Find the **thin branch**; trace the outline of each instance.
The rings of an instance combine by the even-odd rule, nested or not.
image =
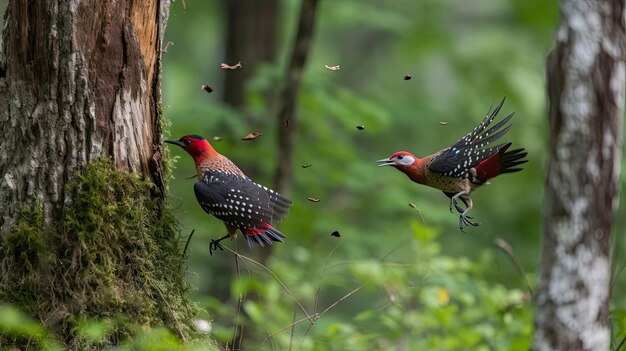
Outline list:
[[[615,350],[615,351],[619,351],[622,346],[623,346],[626,341],[626,334],[622,339],[621,341]]]
[[[292,326],[290,335],[289,350],[290,351],[292,350],[293,340],[295,324],[295,320],[297,311],[296,306],[294,305],[292,321],[291,327]]]
[[[534,296],[534,290],[532,286],[528,280],[524,270],[519,260],[513,251],[512,247],[503,239],[499,237],[495,239],[495,245],[509,257],[516,269],[518,273],[525,282],[532,296]]]
[[[270,269],[266,266],[246,256],[240,254],[234,251],[226,246],[223,246],[224,249],[237,256],[249,262],[253,263],[262,268],[275,278],[276,280],[290,297],[300,308],[303,312],[308,318],[309,320],[313,320],[306,310],[302,305],[295,297],[278,276]]]

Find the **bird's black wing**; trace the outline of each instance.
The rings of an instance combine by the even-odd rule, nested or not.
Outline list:
[[[291,202],[277,193],[254,182],[250,179],[233,173],[212,170],[204,173],[200,181],[195,184],[194,189],[198,202],[205,211],[232,226],[241,229],[257,228],[280,220],[287,212]]]
[[[493,111],[488,112],[484,120],[472,131],[460,139],[450,147],[445,149],[440,152],[429,162],[428,167],[430,171],[452,177],[461,177],[467,174],[469,170],[477,165],[484,160],[496,154],[504,144],[488,147],[493,141],[498,139],[508,132],[512,125],[505,125],[513,118],[514,114],[513,112],[495,125],[486,130],[501,109],[505,101],[505,97],[499,104]]]

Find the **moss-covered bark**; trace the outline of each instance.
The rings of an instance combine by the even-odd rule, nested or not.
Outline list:
[[[0,250],[0,302],[11,303],[24,309],[54,333],[60,342],[75,350],[99,349],[106,345],[115,345],[132,335],[135,327],[166,326],[184,340],[188,340],[193,333],[192,319],[197,312],[195,306],[184,296],[188,286],[183,282],[184,266],[179,245],[180,239],[176,220],[168,204],[155,199],[152,195],[153,183],[142,179],[138,175],[116,170],[108,159],[103,159],[78,171],[68,189],[75,201],[66,206],[62,221],[46,225],[40,208],[21,208],[17,221],[5,235],[5,241]],[[114,322],[106,337],[100,340],[89,340],[81,335],[78,326],[86,320],[107,318]],[[29,341],[0,334],[0,348],[24,345]]]

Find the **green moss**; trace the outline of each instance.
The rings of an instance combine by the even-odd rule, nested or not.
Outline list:
[[[185,266],[181,255],[178,225],[170,205],[152,196],[152,184],[137,175],[115,170],[107,158],[87,166],[76,174],[68,189],[74,202],[66,206],[61,222],[45,224],[41,209],[22,209],[14,226],[4,235],[5,241],[0,250],[0,302],[9,303],[19,306],[53,332],[59,341],[74,349],[89,350],[117,344],[136,334],[136,329],[149,329],[155,326],[165,326],[184,341],[195,338],[192,320],[197,313],[196,306],[186,298],[187,284],[183,281]],[[86,320],[117,320],[102,339],[85,338],[78,330],[78,326]],[[0,333],[0,346],[3,341]]]

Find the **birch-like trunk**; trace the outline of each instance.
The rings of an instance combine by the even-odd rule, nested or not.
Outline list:
[[[625,90],[625,33],[624,0],[562,0],[560,5],[561,21],[556,33],[555,46],[548,58],[547,71],[551,136],[545,193],[543,250],[536,299],[535,326],[533,350],[608,350],[610,342],[609,310],[611,271],[611,227],[618,202]]]
[[[0,197],[0,233],[8,230],[18,207],[37,203],[43,206],[46,220],[60,216],[66,201],[65,185],[77,168],[102,156],[110,156],[119,169],[141,173],[151,178],[160,191],[163,186],[159,140],[160,136],[159,106],[160,100],[160,52],[162,35],[169,11],[169,0],[124,1],[62,0],[31,1],[11,0],[7,5],[0,49]]]

